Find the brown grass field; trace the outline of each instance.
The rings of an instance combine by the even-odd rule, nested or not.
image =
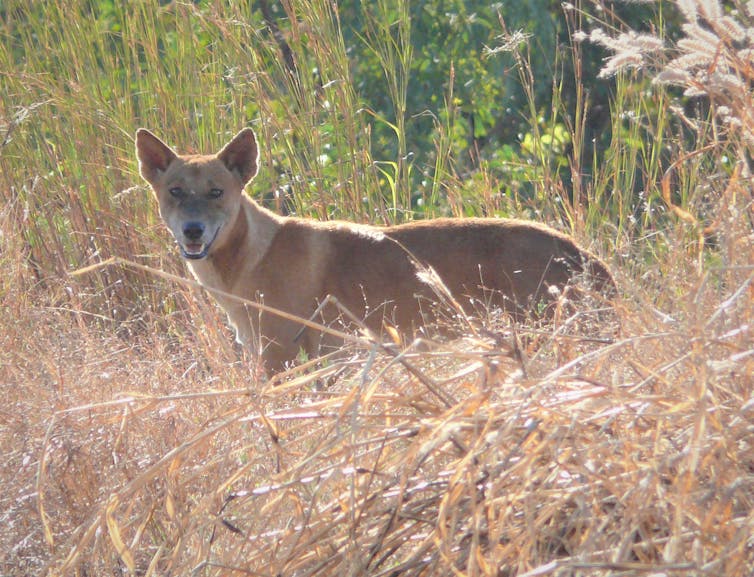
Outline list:
[[[751,577],[754,573],[754,210],[749,162],[754,131],[750,66],[729,67],[747,83],[706,93],[728,116],[691,127],[693,146],[677,136],[681,121],[650,119],[668,155],[662,170],[645,159],[647,211],[635,228],[618,208],[612,220],[600,212],[602,206],[630,206],[620,186],[638,164],[630,141],[619,142],[600,176],[606,196],[594,187],[565,213],[538,182],[539,199],[509,205],[512,216],[539,214],[606,260],[620,289],[612,314],[595,314],[589,303],[545,326],[515,326],[492,310],[477,319],[461,319],[448,307],[448,321],[462,325],[465,337],[450,342],[386,343],[355,334],[347,361],[310,360],[268,382],[256,377],[252,360],[236,349],[222,314],[201,289],[173,277],[187,274],[137,173],[131,138],[137,123],[166,128],[171,140],[210,150],[243,124],[243,112],[208,119],[200,132],[185,121],[181,106],[208,104],[229,89],[211,82],[212,62],[200,62],[188,46],[172,56],[149,48],[163,27],[202,26],[218,37],[214,58],[240,62],[247,28],[229,26],[233,20],[178,3],[155,16],[141,4],[123,22],[124,45],[142,47],[106,58],[105,44],[79,45],[94,29],[77,2],[62,2],[41,20],[21,1],[7,10],[0,28],[24,59],[0,47],[0,410],[0,576],[32,575],[476,577],[652,576]],[[275,114],[275,70],[232,89],[235,109],[243,110],[244,90],[256,97],[263,143],[295,130],[312,114]],[[128,54],[147,63],[152,76],[133,76],[130,90],[163,98],[178,84],[177,102],[147,102],[139,115],[132,99],[102,92],[102,71],[135,65]],[[355,173],[353,199],[380,179],[353,140],[353,156],[336,170]],[[262,165],[291,156],[292,168],[303,171],[314,147],[295,147],[292,140],[286,152],[265,151]],[[632,88],[630,73],[618,84],[643,112],[647,87]],[[328,16],[326,3],[299,5],[301,19]],[[664,86],[655,86],[659,114],[676,114]],[[309,215],[348,199],[310,197]],[[347,134],[349,93],[332,100]],[[669,79],[695,86],[699,66],[685,63],[687,76]],[[723,42],[714,63],[719,66],[732,43]],[[720,25],[718,36],[737,31]]]

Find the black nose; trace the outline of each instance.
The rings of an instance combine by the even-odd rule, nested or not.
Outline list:
[[[200,239],[204,233],[205,227],[203,223],[196,221],[188,221],[183,226],[183,234],[187,239],[195,241]]]

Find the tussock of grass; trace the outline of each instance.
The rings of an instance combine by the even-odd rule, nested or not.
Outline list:
[[[438,206],[450,185],[446,210],[460,214],[471,190],[481,212],[541,216],[570,230],[611,264],[620,292],[611,317],[588,309],[605,307],[597,296],[557,310],[551,325],[513,327],[496,312],[480,310],[480,319],[458,319],[450,302],[447,319],[460,325],[462,336],[449,342],[377,343],[360,334],[337,360],[310,360],[269,382],[258,376],[205,293],[147,268],[186,276],[135,170],[131,137],[137,124],[160,128],[182,151],[211,149],[249,121],[267,145],[257,191],[272,191],[268,203],[303,214],[385,222],[402,219],[407,191],[389,185],[406,179],[409,164],[370,157],[370,116],[361,109],[336,13],[329,2],[285,2],[289,42],[301,70],[317,69],[320,76],[292,75],[270,30],[250,25],[249,8],[176,3],[154,10],[138,3],[113,4],[109,18],[92,17],[82,2],[54,2],[42,13],[26,2],[4,3],[0,52],[0,321],[0,480],[0,572],[4,575],[263,575],[476,576],[678,575],[747,577],[754,572],[754,272],[748,100],[728,89],[707,96],[732,100],[724,114],[684,118],[668,89],[620,73],[615,85],[612,144],[598,163],[580,138],[588,110],[560,111],[555,82],[553,112],[569,126],[573,196],[569,201],[557,170],[543,165],[534,197],[500,197],[498,178],[482,166],[472,179],[453,173],[448,127],[438,127],[437,180],[428,185]],[[383,61],[410,57],[409,47],[370,36]],[[115,257],[127,259],[148,267],[97,266],[84,276],[68,273]],[[549,163],[547,130],[532,126],[537,156]],[[392,95],[398,112],[407,87],[396,77]],[[681,78],[695,87],[710,62]],[[712,9],[719,33],[731,26]],[[591,179],[581,176],[582,164],[594,163]],[[520,59],[524,81],[536,74]],[[384,20],[381,35],[396,31]]]

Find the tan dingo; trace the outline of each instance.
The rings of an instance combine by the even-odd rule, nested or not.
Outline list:
[[[380,227],[277,216],[244,194],[244,187],[258,172],[258,146],[252,129],[241,130],[218,154],[180,156],[150,132],[141,128],[136,135],[136,148],[141,174],[155,192],[162,214],[191,270],[201,284],[247,300],[259,302],[306,319],[312,318],[320,303],[329,295],[379,333],[386,323],[410,334],[423,325],[437,298],[431,287],[421,280],[417,265],[431,267],[460,304],[472,312],[475,304],[501,307],[518,319],[553,299],[553,287],[563,290],[576,273],[588,276],[597,290],[611,291],[614,287],[610,273],[598,259],[577,246],[572,239],[542,225],[521,220],[468,218],[421,221],[397,226]],[[310,327],[301,333],[302,324],[248,308],[237,301],[215,295],[236,330],[237,339],[263,358],[268,371],[277,371],[296,358],[301,348],[313,358],[323,346],[339,345]],[[339,311],[333,306],[325,306],[315,319],[326,324],[336,319]]]

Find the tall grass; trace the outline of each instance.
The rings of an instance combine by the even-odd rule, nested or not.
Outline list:
[[[4,575],[648,575],[747,576],[754,572],[753,458],[754,362],[749,118],[753,109],[744,93],[709,91],[710,114],[692,115],[673,89],[629,69],[615,77],[610,147],[598,156],[584,137],[590,112],[587,86],[576,110],[567,110],[559,93],[566,79],[554,72],[552,111],[529,108],[531,164],[511,156],[510,173],[530,181],[507,183],[483,164],[476,175],[453,173],[453,74],[436,124],[437,155],[421,163],[436,167],[426,210],[464,214],[463,195],[472,195],[485,212],[537,217],[570,231],[610,262],[623,296],[615,307],[622,333],[607,340],[569,330],[582,319],[563,317],[549,328],[512,327],[492,310],[457,342],[396,345],[356,338],[348,361],[304,364],[266,383],[250,370],[251,361],[234,348],[223,318],[199,289],[134,267],[106,267],[73,278],[68,272],[116,256],[185,277],[136,168],[131,135],[138,126],[150,127],[183,152],[216,150],[243,125],[253,125],[262,143],[262,167],[252,194],[276,210],[317,217],[391,223],[410,217],[409,172],[414,169],[405,138],[405,91],[410,89],[410,27],[403,3],[380,3],[367,13],[371,30],[362,34],[384,67],[395,119],[368,113],[353,77],[336,4],[317,0],[265,4],[271,14],[256,13],[257,3],[89,3],[64,0],[53,3],[4,2],[0,10],[0,266],[0,447],[5,458],[0,468],[0,572]],[[594,37],[592,23],[616,34],[596,37],[610,48],[623,30],[608,8],[590,15],[578,8],[567,16],[577,38]],[[373,158],[370,142],[375,122],[394,126],[396,158]],[[697,74],[724,60],[748,84],[750,68],[733,66],[733,57],[686,69],[669,80],[702,86]],[[525,93],[535,75],[524,44],[513,42]],[[682,4],[684,17],[722,18],[710,0]],[[725,40],[726,19],[716,54],[748,47]],[[560,53],[580,63],[581,44]],[[570,186],[555,167],[566,159]],[[739,27],[749,27],[750,14],[741,7]],[[284,28],[276,35],[270,16]],[[524,185],[536,194],[515,194]]]

